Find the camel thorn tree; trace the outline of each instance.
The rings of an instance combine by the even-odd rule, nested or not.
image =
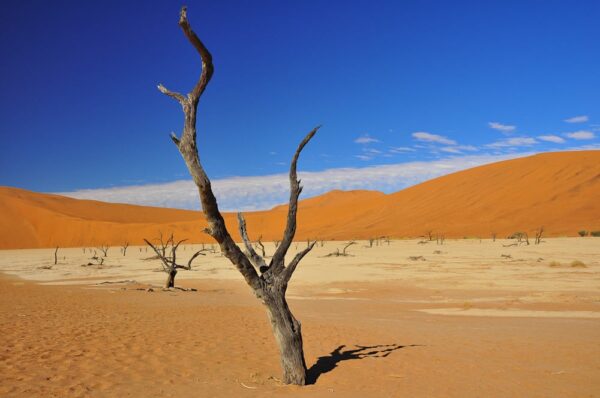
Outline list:
[[[181,154],[199,192],[202,208],[208,224],[205,232],[212,236],[220,246],[221,251],[239,271],[256,296],[265,306],[280,353],[281,364],[283,371],[283,382],[287,384],[305,385],[306,381],[306,371],[300,322],[292,314],[288,306],[285,296],[288,284],[301,259],[314,247],[315,241],[297,255],[285,266],[285,256],[292,243],[296,230],[296,219],[298,198],[302,190],[296,172],[298,157],[305,146],[317,132],[318,127],[314,128],[300,143],[292,159],[289,174],[291,188],[286,226],[283,236],[268,264],[255,251],[245,232],[245,222],[240,214],[240,229],[247,253],[243,253],[233,240],[227,229],[211,187],[211,183],[201,163],[198,152],[196,137],[197,108],[200,98],[210,81],[214,71],[212,56],[204,44],[192,29],[187,18],[186,6],[180,12],[179,25],[187,39],[200,55],[202,67],[199,79],[189,94],[185,95],[171,91],[159,84],[158,89],[164,94],[176,100],[181,105],[184,115],[183,132],[179,138],[172,132],[171,138]]]
[[[175,243],[172,233],[168,240],[164,242],[161,235],[160,241],[162,246],[158,247],[154,245],[146,239],[143,240],[152,248],[162,262],[163,270],[167,275],[167,279],[165,283],[165,288],[171,288],[175,287],[175,277],[179,269],[191,270],[192,262],[200,255],[204,255],[204,249],[200,250],[193,254],[191,258],[188,261],[187,266],[177,264],[176,252],[181,243],[185,242],[187,239],[181,240]],[[166,254],[170,245],[170,256]]]

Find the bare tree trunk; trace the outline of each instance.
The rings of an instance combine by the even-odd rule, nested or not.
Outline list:
[[[173,288],[175,285],[174,280],[175,282],[175,277],[177,273],[177,270],[175,269],[171,269],[167,274],[167,279],[165,284],[165,288]]]
[[[284,290],[271,290],[263,296],[263,302],[267,309],[267,313],[271,324],[272,329],[280,354],[280,361],[283,373],[283,383],[288,384],[304,385],[306,382],[306,365],[303,350],[303,345],[300,322],[296,320],[290,310],[286,300]]]
[[[57,253],[59,249],[59,247],[57,246],[54,253],[54,265],[57,265]]]
[[[240,273],[256,295],[266,305],[276,341],[280,349],[284,383],[302,385],[306,384],[306,368],[303,353],[300,323],[293,317],[285,299],[287,285],[298,264],[307,253],[311,251],[316,242],[296,254],[297,255],[285,266],[285,256],[295,236],[298,199],[302,190],[297,175],[297,162],[301,151],[316,133],[319,127],[314,128],[300,143],[292,159],[289,173],[290,195],[286,225],[283,236],[268,265],[264,259],[257,254],[245,231],[245,223],[241,214],[238,215],[240,232],[246,248],[246,254],[238,247],[229,233],[213,192],[210,180],[201,163],[198,153],[196,138],[196,119],[199,100],[212,77],[214,70],[211,54],[192,29],[187,19],[186,7],[182,7],[180,14],[179,25],[187,38],[200,55],[202,67],[198,81],[190,93],[186,95],[171,91],[159,84],[158,89],[164,94],[178,101],[182,108],[184,115],[183,131],[180,137],[172,133],[171,138],[181,154],[199,192],[201,204],[208,226],[204,231],[214,238],[219,244],[221,254],[227,257]],[[171,263],[175,264],[175,255]]]

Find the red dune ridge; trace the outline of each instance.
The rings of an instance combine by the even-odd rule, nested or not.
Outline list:
[[[575,236],[579,230],[600,230],[600,151],[583,151],[546,153],[481,166],[440,177],[388,195],[374,191],[332,191],[323,195],[300,201],[296,240],[318,239],[329,240],[364,239],[383,236],[398,238],[422,236],[428,231],[450,238],[474,237],[489,238],[493,232],[502,237],[519,230],[530,233],[543,225],[546,236]],[[193,242],[212,242],[212,238],[201,231],[207,224],[201,212],[80,200],[49,194],[43,194],[10,187],[0,187],[0,249],[107,245],[142,244],[144,238],[156,238],[160,231]],[[260,235],[264,241],[281,239],[288,206],[282,205],[269,210],[245,213],[250,237],[256,240]],[[224,213],[227,225],[235,239],[239,239],[235,213]]]

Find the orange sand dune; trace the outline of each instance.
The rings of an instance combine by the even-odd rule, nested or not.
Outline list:
[[[297,239],[355,239],[386,235],[398,238],[419,236],[430,230],[448,237],[488,237],[495,231],[500,237],[516,231],[531,232],[543,225],[547,236],[576,235],[578,230],[600,230],[600,151],[579,151],[573,152],[546,153],[482,166],[440,177],[389,195],[371,191],[336,191],[301,201]],[[206,223],[201,212],[128,205],[75,199],[5,187],[0,189],[0,249],[63,246],[119,245],[126,241],[140,245],[143,238],[155,238],[160,231],[175,233],[176,237],[187,238],[195,242],[211,242],[212,238],[201,232]],[[267,211],[246,213],[251,238],[262,236],[264,240],[279,240],[285,223],[286,206],[279,206]],[[227,212],[225,219],[234,237],[238,238],[235,214]]]

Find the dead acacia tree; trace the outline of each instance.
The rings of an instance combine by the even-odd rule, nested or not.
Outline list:
[[[544,231],[544,227],[542,226],[537,230],[535,232],[535,244],[537,245],[541,243],[542,236]]]
[[[126,256],[126,251],[129,246],[129,242],[125,242],[124,245],[123,244],[121,251],[122,249],[123,256]]]
[[[57,253],[59,249],[59,246],[56,246],[54,253],[54,265],[57,265]]]
[[[158,89],[166,95],[178,101],[183,108],[184,118],[183,132],[179,138],[172,132],[171,138],[179,150],[199,192],[202,206],[208,225],[205,231],[217,241],[223,253],[239,271],[256,296],[266,307],[274,335],[280,351],[284,383],[302,385],[306,384],[306,367],[303,350],[301,325],[292,314],[288,306],[285,296],[288,284],[299,262],[313,247],[315,242],[296,254],[289,264],[285,266],[285,256],[295,235],[298,198],[302,190],[296,171],[297,162],[301,151],[316,133],[319,127],[313,129],[300,143],[292,159],[289,175],[291,189],[289,203],[286,227],[281,241],[268,265],[254,250],[248,239],[243,237],[247,255],[236,245],[227,229],[211,187],[211,183],[201,163],[198,152],[196,138],[196,128],[197,108],[200,98],[212,77],[214,70],[211,54],[192,29],[187,19],[186,6],[180,12],[179,25],[188,40],[200,55],[202,67],[199,79],[191,92],[186,95],[171,91],[159,84]],[[240,222],[240,230],[244,223]]]
[[[96,248],[102,252],[104,257],[107,257],[107,253],[109,249],[109,246],[105,245],[102,245],[99,247]]]
[[[153,249],[162,263],[163,270],[167,275],[167,279],[165,283],[165,288],[171,288],[175,287],[175,277],[179,269],[191,270],[192,262],[200,255],[204,255],[203,249],[194,253],[188,261],[187,266],[177,264],[177,260],[176,253],[181,243],[185,242],[187,239],[180,240],[176,244],[172,234],[167,242],[163,242],[161,233],[160,241],[162,246],[158,247],[154,245],[146,239],[143,240]],[[166,254],[170,246],[170,255]]]
[[[430,242],[431,241],[433,240],[433,232],[432,230],[428,230],[427,232],[426,230],[426,236]]]
[[[493,242],[497,241],[496,240],[497,234],[496,232],[492,232],[491,234]]]

